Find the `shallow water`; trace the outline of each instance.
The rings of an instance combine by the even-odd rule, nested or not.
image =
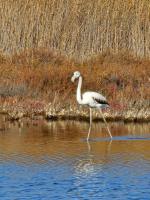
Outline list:
[[[63,199],[67,200],[78,199],[88,200],[107,199],[105,200],[113,199],[118,200],[135,199],[146,200],[150,199],[150,124],[131,124],[115,123],[109,124],[114,137],[111,142],[108,136],[104,124],[100,123],[93,123],[91,136],[91,140],[87,144],[86,139],[88,127],[88,123],[68,121],[48,122],[44,122],[39,120],[35,121],[26,121],[19,123],[6,123],[1,116],[0,125],[0,199],[5,200],[52,200]]]

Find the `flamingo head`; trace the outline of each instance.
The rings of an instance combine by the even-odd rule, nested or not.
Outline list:
[[[73,74],[72,78],[71,79],[72,83],[73,82],[81,76],[80,72],[79,71],[75,71]]]

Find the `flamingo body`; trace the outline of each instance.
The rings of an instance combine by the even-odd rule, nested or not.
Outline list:
[[[83,104],[87,105],[92,108],[104,108],[109,106],[109,105],[105,97],[99,93],[90,91],[83,93],[82,98]]]

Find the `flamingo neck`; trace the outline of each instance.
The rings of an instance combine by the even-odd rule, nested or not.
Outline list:
[[[82,76],[80,76],[79,79],[77,89],[77,96],[76,97],[79,104],[82,104],[81,92],[82,80]]]

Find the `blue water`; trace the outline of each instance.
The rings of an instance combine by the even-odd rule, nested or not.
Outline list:
[[[93,134],[93,138],[88,145],[84,139],[86,127],[80,126],[80,130],[75,129],[73,124],[72,127],[77,132],[70,133],[71,128],[69,126],[69,132],[67,132],[68,126],[62,126],[57,129],[57,122],[54,128],[47,129],[42,126],[23,128],[21,134],[17,129],[12,127],[8,132],[1,134],[0,139],[0,200],[55,200],[59,199],[68,200],[83,200],[111,199],[120,200],[150,200],[150,141],[148,136],[149,126],[140,130],[143,131],[143,135],[139,134],[120,135],[116,136],[113,141],[105,140],[103,142],[103,137],[96,139],[97,133]],[[134,130],[129,127],[129,132]],[[83,130],[83,134],[80,134],[81,129]],[[134,129],[135,133],[138,130]],[[135,135],[135,140],[133,139]]]

